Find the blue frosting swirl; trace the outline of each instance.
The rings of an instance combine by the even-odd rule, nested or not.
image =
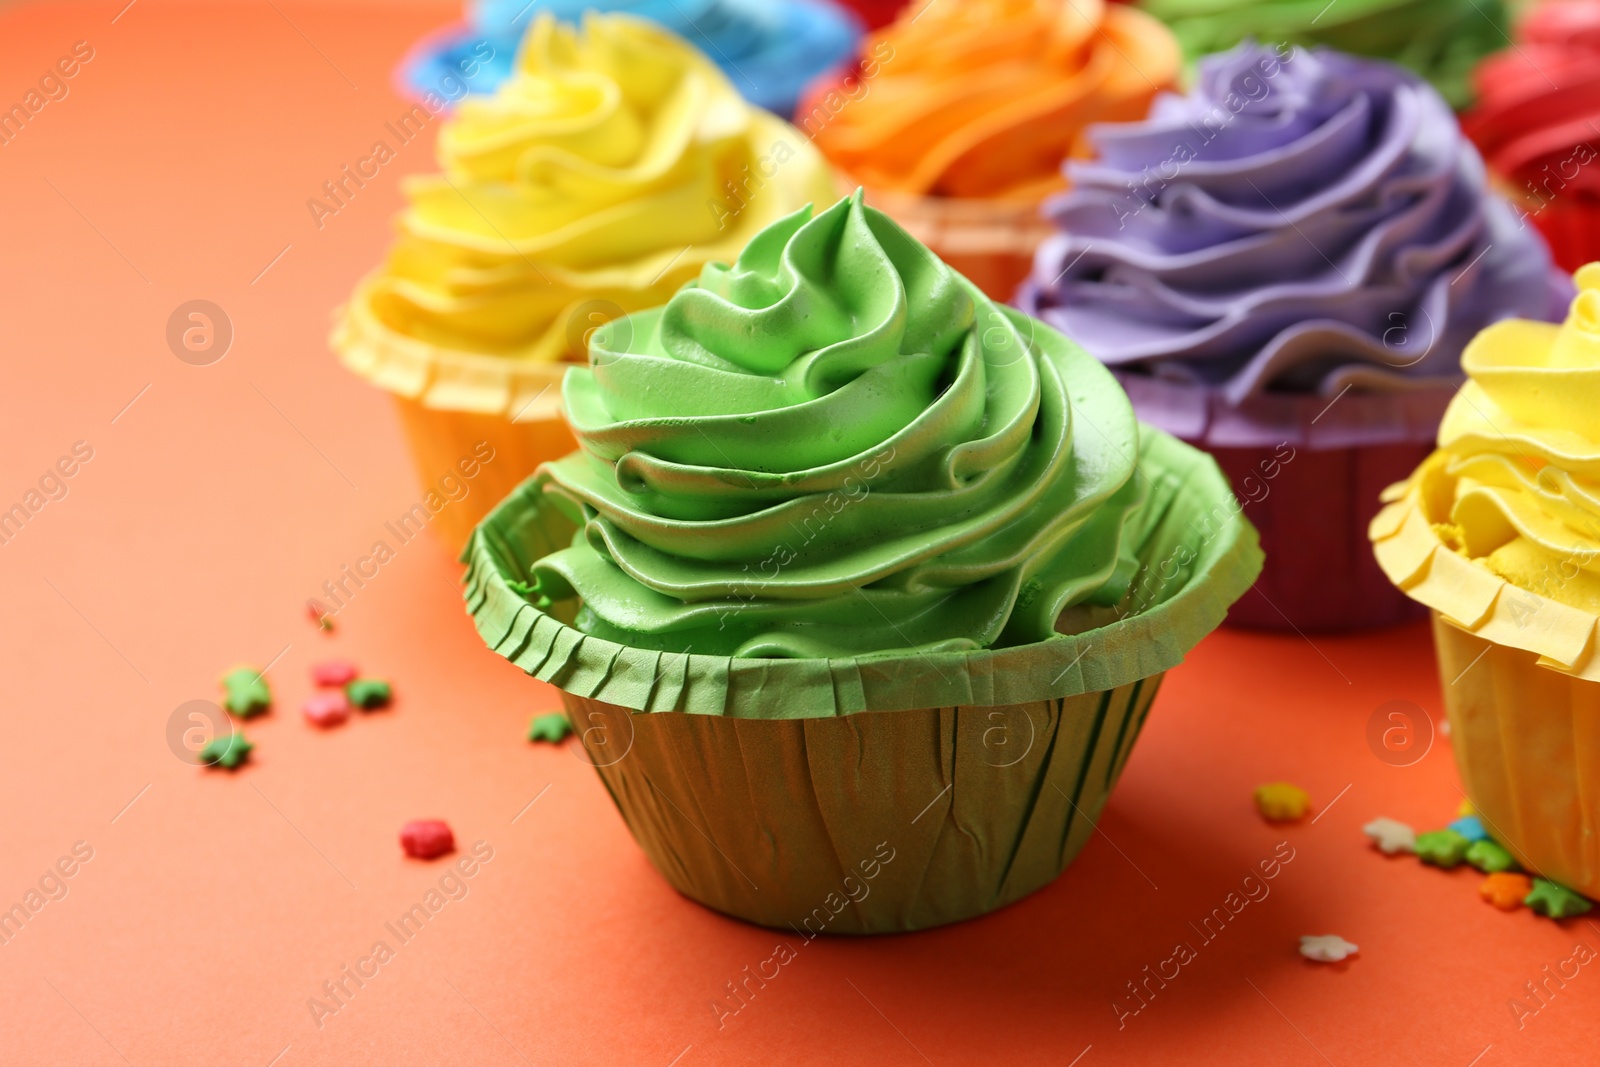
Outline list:
[[[452,27],[421,41],[403,63],[399,75],[406,88],[420,96],[430,92],[449,102],[464,95],[489,93],[510,77],[523,33],[534,16],[547,12],[567,22],[578,22],[586,11],[629,14],[654,21],[695,45],[723,69],[735,86],[750,102],[786,117],[791,115],[804,87],[818,75],[853,56],[862,29],[857,17],[826,0],[533,0],[477,0],[466,24]]]

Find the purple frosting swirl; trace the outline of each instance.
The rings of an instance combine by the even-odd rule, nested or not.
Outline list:
[[[1088,132],[1099,158],[1066,167],[1073,187],[1045,207],[1062,230],[1043,245],[1016,303],[1056,327],[1119,372],[1209,386],[1234,405],[1261,392],[1336,395],[1349,386],[1372,392],[1456,384],[1462,347],[1483,327],[1506,316],[1558,320],[1571,284],[1554,274],[1543,240],[1486,191],[1483,165],[1438,92],[1402,68],[1324,49],[1270,48],[1248,43],[1201,61],[1197,86],[1188,96],[1163,95],[1142,122],[1098,125]]]

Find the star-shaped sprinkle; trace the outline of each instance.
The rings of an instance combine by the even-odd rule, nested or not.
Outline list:
[[[1524,899],[1530,895],[1531,881],[1525,874],[1504,871],[1490,874],[1479,887],[1480,896],[1486,901],[1503,910],[1514,910],[1523,905]]]
[[[1481,820],[1475,815],[1468,814],[1461,817],[1448,824],[1448,828],[1454,830],[1472,842],[1485,840],[1489,836]]]
[[[1470,842],[1464,853],[1465,861],[1479,870],[1490,874],[1516,870],[1518,865],[1514,857],[1502,846],[1490,838]]]
[[[1301,935],[1299,951],[1303,957],[1317,962],[1334,963],[1342,961],[1359,952],[1359,947],[1337,935]]]
[[[246,739],[242,733],[235,732],[224,736],[216,737],[206,744],[199,754],[200,763],[209,766],[220,766],[231,770],[235,768],[247,758],[254,745]]]
[[[1532,881],[1532,888],[1522,901],[1538,913],[1557,920],[1586,913],[1593,907],[1592,902],[1574,891],[1549,880],[1535,877]]]
[[[1262,815],[1270,821],[1293,821],[1303,818],[1310,810],[1310,797],[1305,791],[1287,782],[1278,782],[1258,786],[1254,793],[1255,802]]]
[[[346,695],[350,703],[365,710],[386,707],[392,699],[392,687],[389,682],[376,678],[358,678],[349,682],[346,688]]]
[[[260,672],[250,666],[238,666],[225,673],[220,680],[225,696],[224,705],[229,712],[241,718],[248,718],[267,711],[271,703],[271,693]]]
[[[1363,831],[1381,852],[1390,855],[1415,852],[1417,835],[1411,826],[1388,817],[1378,817],[1364,826]]]
[[[1456,830],[1446,829],[1419,834],[1416,839],[1415,850],[1422,862],[1448,869],[1459,865],[1464,859],[1466,850],[1470,842]]]
[[[565,713],[550,713],[534,716],[531,721],[527,735],[530,742],[540,742],[559,743],[571,733],[571,727]]]

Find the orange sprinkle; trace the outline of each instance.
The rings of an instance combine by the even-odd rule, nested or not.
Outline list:
[[[1513,872],[1500,872],[1489,875],[1479,887],[1480,896],[1501,910],[1513,910],[1521,906],[1532,888],[1531,880],[1527,875]]]

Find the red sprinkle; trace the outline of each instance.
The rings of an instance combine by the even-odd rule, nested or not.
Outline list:
[[[441,820],[417,820],[406,823],[401,829],[400,838],[405,853],[409,856],[422,859],[432,859],[453,851],[455,847],[453,834],[448,824]]]
[[[306,699],[302,706],[303,713],[312,724],[325,728],[342,724],[348,719],[350,710],[349,702],[343,690],[338,689],[316,693]]]
[[[312,665],[311,671],[314,682],[322,687],[342,687],[358,676],[358,670],[355,664],[344,660],[329,660]]]

